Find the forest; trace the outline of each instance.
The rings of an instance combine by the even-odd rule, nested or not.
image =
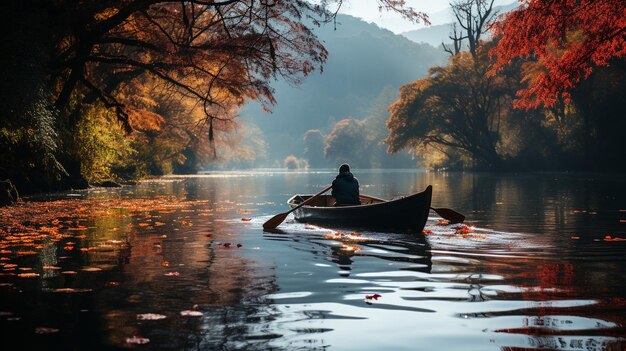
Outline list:
[[[21,194],[84,187],[110,180],[121,181],[171,173],[193,173],[222,159],[243,160],[256,157],[264,141],[260,131],[250,127],[241,132],[242,122],[238,116],[243,106],[252,100],[269,112],[276,102],[274,84],[279,80],[297,87],[315,72],[323,74],[330,51],[314,31],[320,27],[341,31],[335,20],[342,1],[193,1],[116,0],[82,1],[11,0],[3,3],[0,120],[0,179],[9,179]],[[363,167],[381,165],[357,158],[365,154],[409,152],[426,169],[509,171],[563,170],[570,171],[623,171],[625,151],[620,142],[625,125],[626,49],[626,3],[617,0],[575,1],[524,0],[516,10],[499,15],[490,0],[460,0],[451,3],[457,21],[450,34],[451,41],[440,48],[448,55],[447,63],[431,67],[425,77],[409,76],[396,93],[373,86],[385,103],[373,103],[371,118],[357,119],[342,115],[325,135],[315,128],[296,136],[307,146],[301,156],[286,160],[285,167],[303,167],[352,160]],[[382,11],[399,11],[407,20],[428,22],[426,15],[400,1],[378,1]]]
[[[429,77],[404,85],[400,90],[401,97],[390,106],[389,135],[385,140],[391,152],[407,149],[422,157],[424,167],[431,169],[467,169],[493,171],[621,171],[625,169],[622,161],[626,153],[621,144],[621,131],[625,128],[626,96],[622,93],[626,85],[626,21],[623,16],[626,6],[623,1],[524,1],[517,10],[504,14],[494,13],[492,0],[458,1],[451,4],[457,21],[451,34],[452,45],[443,47],[450,56],[448,65],[431,68]],[[490,34],[491,40],[484,40],[485,34]]]

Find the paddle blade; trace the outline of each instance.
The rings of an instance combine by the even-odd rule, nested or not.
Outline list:
[[[278,214],[271,218],[263,224],[263,228],[266,230],[270,230],[274,229],[279,225],[285,220],[289,213],[290,212],[285,212],[287,213],[282,213]]]
[[[436,213],[444,219],[450,222],[450,224],[462,223],[465,219],[465,216],[453,210],[446,208],[432,208]]]

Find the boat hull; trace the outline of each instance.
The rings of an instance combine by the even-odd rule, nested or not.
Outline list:
[[[429,215],[432,196],[432,186],[428,185],[425,191],[390,201],[376,201],[372,203],[356,206],[334,206],[306,205],[294,210],[295,219],[300,222],[317,224],[329,227],[341,227],[368,230],[381,230],[399,232],[422,232]],[[288,202],[293,209],[310,196],[295,195]]]

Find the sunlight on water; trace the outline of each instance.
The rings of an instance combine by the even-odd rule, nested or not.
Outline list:
[[[625,344],[626,308],[624,273],[626,269],[626,243],[613,238],[626,237],[619,216],[620,203],[567,203],[558,216],[521,216],[538,198],[524,199],[531,190],[508,179],[502,198],[522,194],[508,205],[497,205],[492,197],[473,196],[474,205],[467,205],[468,193],[449,193],[435,187],[435,200],[466,214],[465,224],[449,225],[432,212],[422,235],[329,228],[299,223],[290,216],[273,232],[263,232],[262,224],[276,214],[287,211],[286,200],[295,193],[316,193],[332,175],[325,173],[261,171],[252,173],[228,172],[224,174],[166,178],[116,190],[98,189],[53,197],[56,201],[33,204],[26,214],[2,218],[5,232],[0,264],[0,327],[29,346],[59,345],[104,348],[131,347],[132,336],[150,339],[143,349],[240,349],[433,350],[433,344],[439,350],[622,350]],[[425,183],[444,184],[451,178],[405,172],[384,174],[363,172],[362,179],[374,196],[394,198],[392,187],[404,187],[404,192],[419,191]],[[447,185],[451,189],[466,181],[462,176]],[[554,213],[553,202],[537,211]],[[579,210],[591,207],[598,215],[587,215]],[[561,194],[547,193],[539,198],[558,198]],[[576,194],[577,179],[568,190]]]

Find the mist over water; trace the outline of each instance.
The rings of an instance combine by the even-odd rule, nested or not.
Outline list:
[[[81,201],[85,209],[73,218],[63,218],[60,238],[39,243],[35,254],[19,255],[26,248],[5,243],[0,280],[0,323],[6,342],[16,342],[28,348],[55,346],[64,349],[211,349],[272,350],[317,349],[346,350],[518,350],[530,349],[585,350],[622,350],[626,344],[626,306],[625,291],[626,239],[626,188],[622,177],[566,174],[429,173],[416,170],[354,170],[364,194],[390,199],[424,190],[427,185],[433,185],[433,207],[449,207],[466,215],[466,230],[443,224],[433,211],[422,236],[334,229],[297,223],[289,216],[276,233],[263,232],[262,223],[274,215],[289,209],[285,201],[295,194],[315,194],[332,182],[335,170],[219,172],[187,177],[168,177],[118,189],[96,189],[51,197],[60,205]],[[136,345],[132,336],[149,340],[146,344]],[[20,276],[20,271],[40,274]]]

